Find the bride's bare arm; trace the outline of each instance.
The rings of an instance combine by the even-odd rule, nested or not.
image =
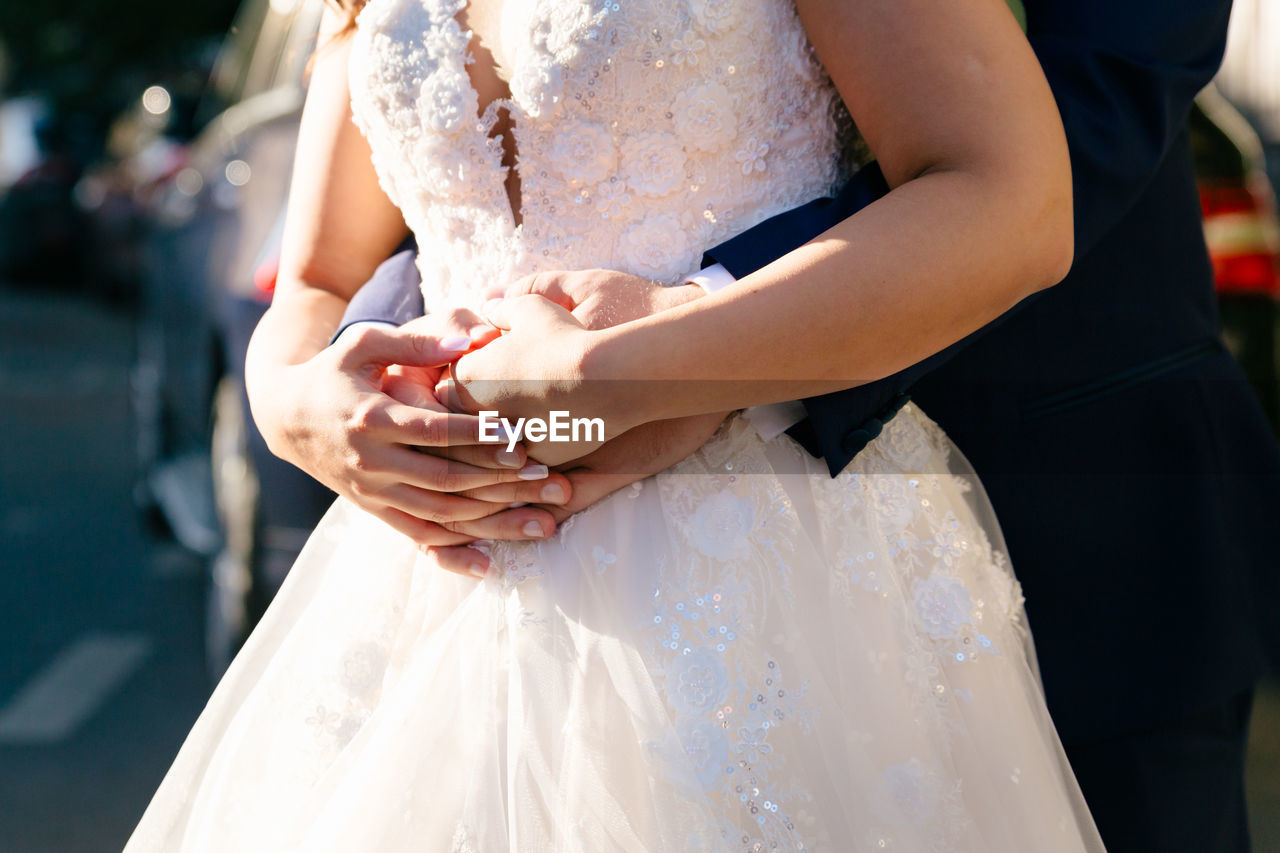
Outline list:
[[[347,78],[349,40],[329,38],[338,27],[337,16],[327,12],[302,119],[275,299],[253,336],[248,352],[246,378],[253,414],[271,450],[424,545],[453,545],[481,538],[540,538],[553,532],[555,522],[547,512],[533,507],[497,513],[507,505],[456,494],[465,490],[510,483],[509,500],[546,501],[542,488],[554,482],[565,499],[570,495],[569,481],[538,466],[527,466],[522,447],[509,454],[502,445],[479,445],[475,417],[404,404],[383,392],[384,368],[391,364],[426,366],[446,364],[472,345],[488,342],[497,333],[470,311],[439,311],[397,332],[367,329],[345,334],[333,347],[326,346],[351,296],[404,237],[406,229],[400,213],[379,188],[366,141],[351,122]]]
[[[618,430],[641,422],[784,400],[845,388],[898,372],[981,327],[1033,292],[1060,281],[1072,259],[1071,185],[1066,141],[1051,93],[1027,41],[1002,0],[797,0],[813,44],[893,188],[888,195],[811,242],[726,289],[663,313],[605,330],[585,331],[565,312],[533,296],[504,302],[490,318],[511,329],[503,338],[458,363],[462,386],[475,377],[522,377],[520,352],[555,352],[560,363],[540,366],[540,378],[556,380],[543,400],[519,399],[516,385],[487,387],[518,395],[503,404],[514,410],[548,404],[602,415]],[[593,377],[634,381],[592,384]]]

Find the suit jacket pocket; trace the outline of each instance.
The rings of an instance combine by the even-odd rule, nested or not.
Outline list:
[[[1198,342],[1091,382],[1081,384],[1050,394],[1031,399],[1021,406],[1023,420],[1033,420],[1054,414],[1136,386],[1220,352],[1224,346],[1215,338]]]

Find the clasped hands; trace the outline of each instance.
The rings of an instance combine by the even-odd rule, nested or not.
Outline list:
[[[552,408],[592,417],[599,390],[586,388],[576,366],[589,333],[671,308],[703,295],[697,284],[667,287],[614,270],[540,273],[513,283],[505,299],[487,305],[483,317],[463,308],[435,312],[397,329],[361,328],[345,334],[319,358],[340,373],[342,423],[323,441],[318,428],[286,457],[408,537],[446,569],[479,577],[488,570],[488,557],[468,545],[478,540],[547,538],[559,522],[625,486],[669,467],[699,448],[721,424],[724,413],[620,426],[605,417],[606,441],[524,444],[481,442],[478,410],[495,409],[505,416],[544,416]],[[610,390],[616,404],[627,388]],[[312,401],[316,414],[324,401]]]

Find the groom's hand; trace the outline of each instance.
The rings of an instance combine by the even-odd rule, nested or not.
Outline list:
[[[603,269],[580,271],[558,271],[537,273],[518,280],[509,287],[506,294],[509,298],[532,294],[547,298],[569,311],[589,330],[598,330],[662,312],[705,295],[705,291],[695,283],[670,286],[618,271]]]
[[[697,451],[717,430],[728,413],[718,413],[652,422],[634,428],[610,441],[588,455],[556,468],[572,484],[572,498],[562,505],[542,505],[558,523],[601,500],[620,489],[663,471]]]
[[[653,422],[636,427],[606,443],[591,453],[557,468],[559,475],[564,476],[571,487],[568,501],[560,504],[540,504],[524,508],[548,512],[557,525],[573,514],[593,505],[618,490],[665,470],[698,450],[717,430],[728,413],[719,413]],[[476,550],[466,546],[428,548],[442,568],[463,573],[482,556]],[[494,539],[525,538],[497,535]]]

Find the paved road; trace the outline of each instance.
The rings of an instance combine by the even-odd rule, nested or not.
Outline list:
[[[80,299],[42,297],[0,289],[0,853],[109,853],[119,851],[207,696],[201,645],[202,579],[200,564],[174,547],[148,540],[133,513],[130,498],[135,466],[128,397],[128,368],[133,344],[130,320]],[[1250,769],[1257,853],[1280,851],[1280,689],[1265,690],[1256,715]]]
[[[6,853],[92,853],[119,851],[202,704],[208,691],[201,655],[202,574],[198,563],[174,547],[147,541],[129,501],[135,468],[127,385],[133,338],[130,321],[83,300],[39,298],[0,290],[0,849]]]

